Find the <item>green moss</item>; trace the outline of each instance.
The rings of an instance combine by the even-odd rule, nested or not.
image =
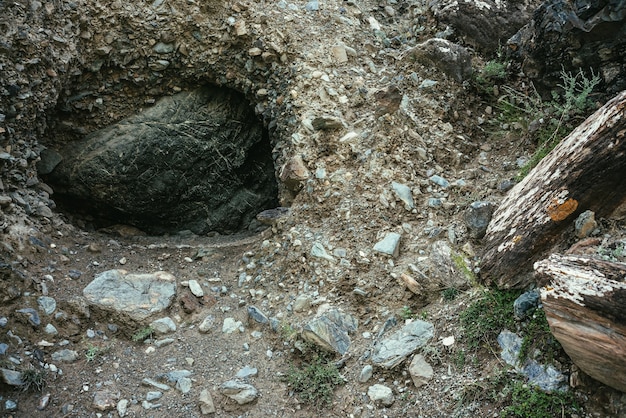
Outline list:
[[[528,418],[542,418],[565,417],[571,417],[575,414],[580,413],[580,408],[572,392],[571,391],[565,392],[556,391],[551,393],[546,393],[535,387],[529,386],[520,382],[516,382],[512,386],[510,404],[499,414],[503,418],[511,417]]]
[[[456,252],[452,251],[451,258],[455,266],[459,272],[465,276],[469,283],[476,287],[477,284],[476,277],[474,273],[467,263],[466,259],[460,254]]]

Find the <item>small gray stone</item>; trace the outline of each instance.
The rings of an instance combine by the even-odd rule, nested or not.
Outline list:
[[[163,391],[167,391],[171,389],[169,385],[162,384],[152,379],[148,378],[144,378],[141,383],[145,386],[150,386],[154,387]]]
[[[197,297],[202,297],[204,296],[204,292],[200,285],[197,281],[192,279],[188,281],[189,288],[192,294]]]
[[[174,383],[181,379],[182,378],[187,378],[191,376],[192,372],[191,371],[182,369],[183,370],[175,370],[167,373],[163,375],[159,375],[166,379],[170,382]]]
[[[56,309],[56,302],[54,298],[45,296],[40,296],[37,300],[39,306],[41,310],[43,310],[46,315],[51,315]]]
[[[575,227],[575,233],[577,237],[581,239],[590,236],[593,232],[598,226],[598,225],[595,219],[595,214],[593,211],[587,210],[578,216],[574,223]]]
[[[247,309],[248,317],[255,321],[256,322],[262,324],[268,324],[269,320],[267,316],[260,310],[254,306],[249,306]]]
[[[126,399],[122,399],[117,403],[117,407],[116,408],[119,416],[122,418],[126,415],[128,407],[129,402],[130,401]]]
[[[185,394],[190,392],[192,386],[192,382],[190,378],[186,377],[182,377],[177,381],[176,385],[176,389],[178,389],[181,393]]]
[[[47,324],[45,328],[44,327],[44,332],[51,335],[56,335],[58,334],[58,330],[51,324]]]
[[[321,243],[317,242],[315,242],[312,246],[311,251],[311,255],[318,258],[322,258],[330,261],[334,261],[336,259],[327,253],[324,247]]]
[[[5,328],[8,323],[8,319],[5,317],[0,317],[0,327]]]
[[[313,300],[311,296],[307,294],[302,294],[297,296],[293,304],[293,308],[294,312],[302,312],[306,311],[311,307],[312,301]]]
[[[335,117],[331,116],[324,116],[320,117],[317,117],[313,119],[311,123],[314,129],[319,130],[329,130],[342,128],[343,124],[341,120]]]
[[[177,328],[173,320],[169,317],[164,317],[153,321],[150,325],[153,329],[155,333],[160,334],[165,334],[175,332]]]
[[[175,48],[174,44],[168,43],[158,42],[160,43],[155,44],[153,48],[154,51],[159,54],[165,54],[173,52]]]
[[[394,232],[390,232],[380,241],[375,244],[373,248],[376,251],[395,257],[399,256],[399,247],[401,235]]]
[[[54,362],[65,362],[70,363],[76,361],[79,357],[78,353],[76,351],[68,349],[63,349],[53,353],[51,357]]]
[[[25,308],[15,311],[18,313],[24,314],[28,319],[28,320],[31,324],[35,326],[39,326],[41,323],[40,318],[36,310],[32,308]]]
[[[433,376],[433,370],[431,366],[427,363],[423,355],[419,354],[415,355],[409,366],[409,372],[416,387],[418,388],[422,386],[428,382]]]
[[[514,315],[516,319],[521,320],[528,316],[538,307],[540,298],[538,290],[531,290],[520,295],[514,302]]]
[[[471,203],[465,212],[464,217],[465,223],[469,231],[470,237],[477,239],[481,239],[485,234],[489,223],[492,217],[495,207],[492,202],[484,201],[477,201],[472,203]]]
[[[204,415],[215,413],[216,411],[212,397],[208,389],[203,389],[200,394],[199,399],[199,404],[201,412]]]
[[[239,404],[244,404],[249,403],[255,400],[259,395],[258,390],[253,386],[249,384],[240,382],[235,380],[230,380],[223,383],[219,388],[220,393],[234,400]]]
[[[9,347],[6,343],[0,343],[0,355],[5,355]]]
[[[388,387],[381,384],[376,384],[369,387],[367,392],[368,396],[373,402],[377,403],[379,402],[386,406],[392,405],[394,401],[394,397],[391,388]]]
[[[204,333],[208,333],[211,329],[215,323],[216,319],[213,315],[208,315],[202,322],[199,326],[198,328],[199,332]]]
[[[240,332],[243,327],[241,321],[237,321],[233,318],[230,317],[226,318],[225,317],[222,328],[222,332],[226,334],[230,334],[234,332],[239,330]]]
[[[235,377],[238,378],[245,379],[249,377],[253,377],[257,376],[258,372],[258,370],[259,369],[248,366],[243,367],[245,368],[240,369],[237,373]]]
[[[394,181],[392,184],[392,188],[396,194],[404,203],[409,209],[414,209],[415,207],[411,189],[407,186],[403,184]]]
[[[365,365],[360,373],[358,380],[361,383],[365,383],[372,377],[373,373],[373,367],[370,365]]]
[[[21,372],[4,368],[0,368],[0,373],[4,382],[9,385],[14,386],[23,386],[22,374]]]
[[[172,338],[163,338],[165,339],[161,339],[154,341],[154,343],[155,347],[159,348],[170,344],[174,342],[175,340]]]
[[[146,395],[146,400],[149,401],[160,399],[163,395],[163,393],[159,391],[149,391]]]
[[[15,401],[6,399],[8,400],[5,401],[5,410],[8,411],[15,411],[17,408],[17,404]]]
[[[448,181],[444,178],[438,175],[432,175],[429,179],[429,180],[443,188],[448,188],[450,185],[449,181]]]
[[[116,397],[118,396],[107,390],[100,390],[95,392],[93,400],[92,405],[96,410],[104,411],[116,408],[117,404]]]

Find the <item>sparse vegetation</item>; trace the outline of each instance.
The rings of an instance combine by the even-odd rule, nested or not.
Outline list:
[[[25,391],[30,390],[41,391],[45,388],[46,384],[46,373],[45,369],[37,369],[31,366],[27,368],[21,372],[22,382],[22,389]]]
[[[566,136],[584,119],[593,107],[593,103],[590,98],[592,91],[600,82],[600,77],[592,73],[590,78],[582,70],[575,74],[564,71],[560,72],[562,83],[558,85],[558,90],[552,91],[552,100],[544,100],[531,84],[526,92],[519,91],[509,86],[502,86],[503,93],[499,98],[496,106],[499,111],[499,115],[496,121],[502,128],[517,130],[523,139],[531,139],[537,146],[536,150],[520,171],[519,178],[523,178]]]
[[[448,288],[443,290],[442,292],[442,296],[445,301],[450,301],[454,300],[459,294],[461,292],[457,289],[452,287],[453,288]]]
[[[401,309],[399,313],[399,317],[403,320],[414,319],[415,315],[412,311],[410,307],[405,305]]]
[[[100,352],[100,348],[96,346],[90,344],[87,349],[86,352],[86,358],[87,362],[90,362],[94,360]]]
[[[291,366],[285,378],[289,386],[296,394],[303,403],[310,404],[320,409],[331,404],[333,399],[334,393],[336,387],[345,383],[345,381],[334,364],[322,353],[318,353],[315,357],[312,362],[303,364],[299,367]]]
[[[451,258],[459,272],[465,276],[469,283],[475,286],[477,284],[476,280],[476,276],[468,264],[464,256],[458,253],[453,251],[451,254]]]
[[[464,311],[460,314],[460,318],[464,331],[464,338],[469,349],[478,349],[482,342],[489,344],[494,340],[502,329],[515,329],[515,322],[513,312],[513,303],[520,294],[520,291],[509,291],[493,290],[491,291],[486,291]]]
[[[154,331],[154,330],[151,326],[147,326],[138,330],[135,334],[132,335],[131,339],[135,342],[141,342],[151,337]]]
[[[553,362],[556,356],[562,349],[561,345],[552,335],[543,309],[537,309],[528,323],[522,328],[523,339],[519,357],[520,361],[524,361],[528,356],[532,354],[535,349],[538,349],[541,358],[548,362]]]
[[[570,417],[580,412],[580,408],[571,390],[567,392],[556,391],[549,393],[544,392],[535,387],[527,385],[521,382],[514,382],[512,386],[510,397],[510,405],[503,410],[500,415],[503,418],[511,417],[528,418]]]

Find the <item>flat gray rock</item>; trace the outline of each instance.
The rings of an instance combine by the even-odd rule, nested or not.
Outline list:
[[[252,402],[259,396],[258,390],[253,386],[249,384],[240,382],[236,380],[230,380],[223,383],[219,388],[219,392],[231,399],[235,400],[240,405]]]
[[[389,255],[395,257],[399,256],[399,247],[401,235],[394,232],[390,232],[380,241],[375,244],[373,248],[375,251]]]
[[[134,324],[142,322],[151,316],[168,308],[176,295],[176,281],[173,275],[162,271],[149,274],[132,274],[122,270],[109,270],[97,275],[95,279],[83,290],[83,294],[91,307],[110,313],[114,312],[118,318],[111,319],[115,322],[122,322]]]
[[[384,340],[376,344],[373,351],[372,360],[375,365],[388,369],[394,368],[419,348],[426,344],[431,337],[432,339],[434,332],[434,328],[432,324],[421,320],[416,320],[404,326],[404,327]]]

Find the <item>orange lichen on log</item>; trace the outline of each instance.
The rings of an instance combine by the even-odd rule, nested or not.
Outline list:
[[[570,215],[575,212],[578,207],[578,201],[572,198],[568,198],[568,199],[564,201],[561,199],[554,198],[551,202],[546,208],[546,210],[551,220],[556,222],[561,221],[565,219]]]

